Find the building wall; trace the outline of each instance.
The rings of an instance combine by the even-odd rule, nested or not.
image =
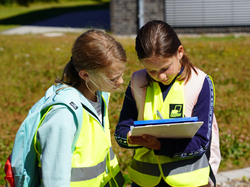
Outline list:
[[[112,34],[121,35],[130,35],[137,34],[137,33],[139,26],[138,21],[139,23],[138,16],[138,0],[111,0],[110,3],[111,28],[111,30]],[[164,0],[144,0],[144,24],[149,21],[152,20],[157,19],[164,20]]]
[[[214,11],[218,9],[214,8],[211,8],[212,5],[216,7],[217,6],[210,3],[211,0],[201,1],[203,2],[202,6],[205,6],[201,11],[200,9],[191,11],[189,11],[200,5],[196,0],[189,0],[195,4],[185,3],[187,0],[166,0],[166,4],[164,0],[143,0],[144,6],[144,14],[143,16],[144,24],[151,20],[160,20],[168,22],[174,28],[177,33],[188,33],[192,34],[199,33],[197,34],[206,33],[221,33],[244,32],[250,32],[250,12],[249,14],[250,0],[231,0],[229,3],[225,0],[221,0],[217,2],[217,0],[212,1],[221,4],[225,3],[236,10],[232,13],[224,14],[224,17],[229,15],[230,21],[234,19],[237,20],[234,24],[227,24],[223,26],[223,24],[212,24],[208,26],[203,23],[197,21],[193,21],[196,25],[188,23],[188,21],[193,20],[193,17],[191,19],[189,14],[197,15],[200,11],[202,15],[209,12],[202,10],[205,8]],[[132,35],[137,34],[139,28],[138,7],[138,0],[110,0],[111,32],[117,35]],[[172,21],[177,20],[180,16],[184,16],[179,19],[183,19],[184,25],[179,25]],[[217,21],[221,21],[221,19],[217,19],[217,14],[210,14],[216,17],[215,22]],[[194,18],[200,18],[200,15],[195,17]],[[223,12],[221,10],[220,14],[221,16]],[[182,11],[181,7],[185,7]],[[167,11],[165,15],[165,7]],[[230,7],[228,10],[233,10]],[[232,2],[234,2],[233,6],[232,6]],[[208,4],[207,6],[205,2]]]
[[[137,15],[138,14],[137,7],[137,0],[111,0],[110,2],[111,30],[112,34],[123,35],[133,34],[137,33],[138,22]]]
[[[144,0],[144,24],[148,22],[148,21],[155,20],[160,20],[164,21],[164,13],[165,9],[164,4],[164,0]]]

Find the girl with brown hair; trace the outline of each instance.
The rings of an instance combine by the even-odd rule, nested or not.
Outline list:
[[[182,186],[189,187],[211,185],[213,183],[209,178],[209,176],[214,179],[212,175],[217,173],[220,161],[219,139],[218,128],[214,114],[214,87],[211,78],[202,71],[193,65],[185,54],[184,48],[175,32],[171,26],[164,22],[155,20],[147,23],[140,29],[136,38],[136,51],[139,59],[145,69],[139,70],[132,75],[131,82],[127,89],[119,121],[116,127],[115,138],[120,146],[126,148],[131,148],[135,150],[129,169],[129,176],[132,182],[133,187],[144,186],[150,187],[157,186],[161,187],[168,186]],[[158,138],[145,134],[139,137],[131,136],[130,127],[134,125],[134,121],[141,120],[153,120],[160,119],[156,111],[160,111],[164,119],[173,118],[198,117],[198,120],[204,122],[193,138]]]
[[[37,131],[35,140],[40,170],[41,186],[49,187],[54,186],[82,186],[94,187],[115,186],[123,186],[124,182],[116,157],[112,149],[108,113],[109,92],[115,92],[123,82],[123,74],[126,64],[126,54],[121,44],[108,34],[98,30],[89,30],[78,37],[74,43],[72,50],[72,56],[65,68],[61,79],[56,79],[57,86],[53,86],[53,94],[49,95],[46,102],[56,102],[59,100],[71,101],[68,103],[51,105]],[[80,116],[74,116],[74,110],[80,110]],[[81,124],[77,124],[79,117],[81,120]],[[78,134],[77,138],[74,137]],[[75,142],[74,146],[71,145]]]

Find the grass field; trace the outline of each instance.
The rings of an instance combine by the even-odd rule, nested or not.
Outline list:
[[[215,110],[220,130],[220,138],[222,157],[223,159],[220,167],[220,171],[250,166],[250,148],[249,141],[250,121],[249,119],[250,103],[249,89],[250,79],[249,75],[250,65],[248,61],[249,54],[249,50],[242,50],[250,47],[250,36],[245,36],[239,37],[229,36],[228,37],[216,38],[201,37],[199,38],[182,38],[183,43],[189,56],[195,65],[203,70],[212,76],[214,80],[216,91],[216,103]],[[0,35],[0,60],[1,58],[0,77],[1,81],[0,90],[1,95],[0,100],[0,129],[0,167],[3,168],[6,158],[10,153],[16,131],[23,120],[26,116],[29,109],[44,93],[47,88],[53,83],[56,76],[60,76],[65,64],[67,63],[70,57],[70,49],[74,40],[79,35],[75,34],[68,34],[60,37],[50,38],[39,35],[9,36],[4,36]],[[134,41],[131,37],[126,39],[119,39],[125,48],[128,58],[128,65],[124,76],[125,82],[120,91],[112,95],[110,103],[110,111],[111,130],[113,135],[115,126],[118,120],[121,107],[124,96],[124,92],[133,72],[141,68],[141,66],[136,57],[134,49]],[[122,170],[125,174],[133,151],[120,148],[117,144],[112,135],[112,141],[115,152],[118,156]],[[1,179],[0,184],[3,184],[3,169],[0,173]]]
[[[250,166],[250,120],[249,116],[250,106],[250,78],[249,74],[250,68],[249,58],[250,54],[250,36],[238,36],[230,35],[223,37],[209,37],[203,36],[192,38],[181,37],[186,52],[194,64],[213,77],[216,90],[216,102],[215,111],[220,131],[220,141],[222,157],[222,161],[220,167],[220,171],[228,170]],[[78,34],[68,34],[63,36],[51,38],[40,35],[16,35],[10,36],[0,35],[0,58],[1,62],[0,71],[0,95],[0,129],[0,186],[4,184],[3,175],[3,168],[6,160],[11,151],[15,135],[20,125],[25,118],[31,106],[42,97],[49,86],[54,83],[55,77],[60,76],[65,65],[71,57],[70,50],[74,41]],[[133,151],[120,148],[113,137],[114,129],[119,117],[119,112],[121,108],[125,90],[128,83],[133,72],[142,68],[136,57],[133,38],[117,38],[123,45],[127,53],[128,63],[126,71],[124,75],[125,82],[120,91],[111,95],[109,111],[111,125],[112,141],[115,153],[117,154],[123,173],[127,174],[127,168]],[[0,23],[2,21],[0,13]],[[1,6],[0,12],[3,10]]]

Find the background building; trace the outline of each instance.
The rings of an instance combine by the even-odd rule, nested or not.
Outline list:
[[[118,35],[123,35],[136,34],[139,28],[147,22],[156,19],[164,21],[170,24],[179,33],[215,33],[246,32],[250,32],[250,0],[110,0],[111,32]]]

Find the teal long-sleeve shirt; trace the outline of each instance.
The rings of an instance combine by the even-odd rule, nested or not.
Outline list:
[[[71,148],[74,137],[76,130],[74,115],[66,106],[62,105],[54,105],[50,111],[47,114],[43,122],[38,130],[37,135],[38,141],[40,142],[42,153],[40,158],[42,167],[42,185],[40,186],[47,187],[55,186],[66,187],[70,187],[71,167]]]

